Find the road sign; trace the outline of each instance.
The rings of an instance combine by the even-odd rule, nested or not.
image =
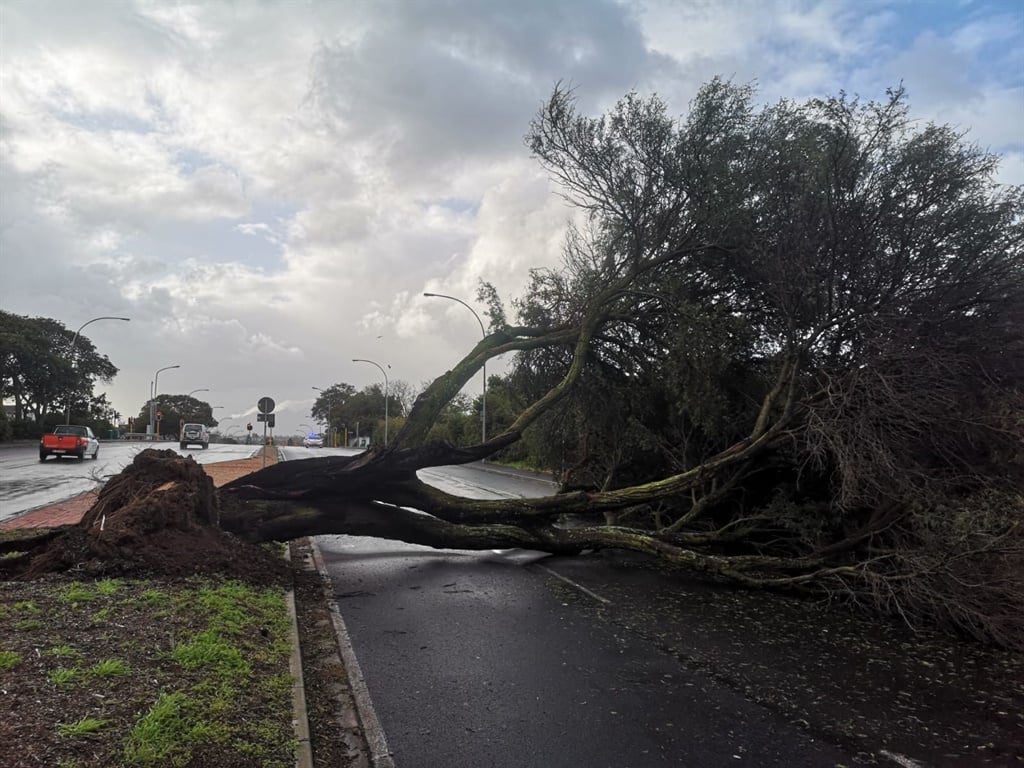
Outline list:
[[[260,413],[264,414],[273,413],[275,406],[275,401],[271,398],[266,396],[259,399],[257,406]]]
[[[268,415],[264,413],[258,413],[256,419],[257,417],[257,422],[263,422],[267,421],[268,417]]]

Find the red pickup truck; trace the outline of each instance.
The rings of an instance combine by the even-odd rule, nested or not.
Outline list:
[[[81,461],[89,454],[94,460],[98,458],[99,441],[88,426],[60,425],[55,428],[53,433],[45,435],[41,438],[39,449],[39,456],[42,463],[49,455],[62,456],[75,456]]]

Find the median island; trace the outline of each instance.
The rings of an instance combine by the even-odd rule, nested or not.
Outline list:
[[[6,695],[0,698],[0,742],[18,747],[5,753],[4,765],[219,766],[294,766],[297,744],[291,660],[295,651],[287,602],[293,595],[304,662],[325,671],[318,679],[306,677],[306,716],[319,755],[340,766],[353,765],[361,744],[358,729],[337,726],[348,702],[336,692],[347,687],[347,677],[338,655],[319,575],[308,566],[309,541],[292,542],[289,559],[282,544],[247,544],[217,527],[216,487],[276,462],[276,449],[267,448],[267,456],[203,465],[169,450],[146,450],[98,491],[53,508],[54,527],[42,527],[50,510],[44,509],[7,522],[0,532],[0,639],[0,670]]]

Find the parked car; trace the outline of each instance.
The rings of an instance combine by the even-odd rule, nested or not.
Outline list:
[[[324,443],[321,435],[316,433],[310,433],[304,438],[303,443],[304,447],[323,447]]]
[[[180,435],[180,448],[184,449],[193,444],[199,444],[204,450],[208,448],[209,440],[209,431],[206,425],[194,423],[183,424]]]
[[[58,425],[51,434],[43,435],[39,445],[39,457],[41,462],[46,460],[48,456],[73,456],[82,461],[88,454],[95,461],[98,457],[99,442],[90,428],[86,426],[68,425]]]

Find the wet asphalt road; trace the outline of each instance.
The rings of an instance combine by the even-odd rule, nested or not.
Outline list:
[[[256,446],[215,444],[204,450],[198,447],[180,450],[177,442],[167,441],[154,444],[138,442],[113,441],[101,443],[97,459],[50,458],[40,463],[37,443],[4,444],[0,449],[0,522],[28,511],[67,499],[97,487],[129,464],[137,453],[148,447],[173,450],[184,455],[191,455],[200,463],[233,460],[249,457],[256,450]]]
[[[602,558],[566,560],[524,550],[473,552],[433,549],[373,538],[322,536],[317,539],[379,719],[397,768],[543,767],[643,768],[661,766],[834,766],[855,764],[853,759],[723,685],[686,668],[672,655],[612,617],[619,608],[579,582],[598,584],[615,576]],[[421,472],[423,479],[465,496],[542,495],[550,488],[472,466]]]

